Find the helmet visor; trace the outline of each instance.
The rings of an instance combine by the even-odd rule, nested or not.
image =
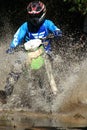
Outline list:
[[[29,13],[29,17],[32,18],[39,18],[43,15],[43,11],[39,13]]]

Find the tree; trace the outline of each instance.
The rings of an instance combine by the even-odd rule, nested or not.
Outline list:
[[[71,5],[70,6],[69,11],[75,12],[79,12],[80,14],[84,16],[83,30],[86,34],[87,32],[87,0],[62,0],[66,3]]]
[[[63,1],[68,3],[72,5],[71,6],[69,10],[70,11],[76,11],[77,12],[78,11],[83,15],[87,14],[87,0],[63,0]]]

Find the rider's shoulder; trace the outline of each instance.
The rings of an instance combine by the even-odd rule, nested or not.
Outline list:
[[[27,29],[27,22],[26,22],[22,23],[23,24],[19,27],[23,29]]]
[[[27,26],[27,22],[24,22],[24,24],[23,22],[21,26]]]
[[[45,25],[50,25],[54,23],[50,20],[48,19],[47,18],[44,22]]]

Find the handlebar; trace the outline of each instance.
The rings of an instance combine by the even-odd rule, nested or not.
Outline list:
[[[53,34],[49,34],[48,36],[41,38],[39,39],[43,41],[45,40],[52,39],[55,37]]]
[[[6,53],[12,54],[12,53],[20,51],[20,50],[25,51],[24,46],[24,44],[18,46],[14,49],[13,47],[13,49],[11,48],[6,51]],[[49,34],[48,36],[42,38],[38,38],[42,41],[43,44],[41,45],[43,45],[47,44],[46,40],[53,39],[55,36],[53,34]]]

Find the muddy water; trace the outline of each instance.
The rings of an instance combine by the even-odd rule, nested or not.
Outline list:
[[[80,117],[81,119],[79,120],[79,115],[73,116],[73,117],[69,115],[63,114],[59,114],[57,113],[53,114],[49,114],[37,113],[33,112],[33,113],[28,111],[18,110],[12,111],[14,110],[8,110],[10,111],[5,111],[1,112],[0,117],[1,118],[0,121],[0,130],[2,127],[2,130],[5,129],[7,130],[7,128],[13,130],[13,129],[18,130],[23,130],[28,129],[34,127],[39,127],[43,128],[45,127],[50,128],[48,127],[57,128],[59,129],[60,128],[66,129],[71,128],[85,128],[86,126],[86,120],[82,117]],[[72,120],[67,122],[67,119]]]
[[[79,62],[69,62],[72,64],[64,64],[63,58],[58,55],[57,54],[52,64],[53,66],[53,74],[57,87],[58,91],[57,95],[53,95],[50,85],[49,80],[47,80],[47,74],[44,67],[40,70],[37,72],[36,70],[35,72],[30,70],[30,68],[26,73],[26,70],[23,70],[23,72],[20,77],[17,83],[15,84],[14,89],[12,95],[8,96],[6,104],[0,104],[1,113],[0,116],[0,127],[3,129],[7,128],[19,130],[29,129],[31,127],[60,127],[64,127],[64,129],[68,127],[86,127],[87,125],[87,78],[86,80],[87,74],[87,59],[84,60]],[[15,55],[11,55],[11,57],[14,57],[18,59],[23,52],[20,51],[15,53]],[[15,63],[15,69],[20,70],[20,63],[19,66],[17,62],[12,62]],[[41,74],[44,73],[44,75]]]

